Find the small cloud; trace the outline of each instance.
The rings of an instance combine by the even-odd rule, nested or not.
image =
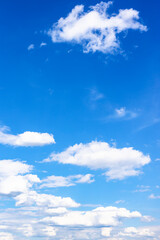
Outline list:
[[[123,200],[118,200],[115,202],[116,204],[125,203],[125,201]]]
[[[150,186],[149,186],[139,185],[141,186],[137,186],[137,189],[133,192],[145,192],[150,191]]]
[[[27,51],[33,50],[35,46],[33,45],[35,44],[30,44],[27,49],[29,50]]]
[[[160,196],[159,195],[155,196],[156,195],[152,194],[148,197],[151,199],[160,199]]]
[[[135,118],[139,115],[135,112],[130,110],[125,109],[127,108],[125,107],[120,107],[122,108],[117,108],[115,109],[113,114],[109,116],[108,115],[108,119],[112,119],[123,120],[121,119],[126,120],[130,120]]]
[[[40,47],[46,46],[48,44],[44,42],[43,41],[40,45]]]
[[[99,100],[104,98],[104,94],[103,94],[99,92],[98,91],[96,88],[92,88],[91,90],[90,88],[90,100],[95,102]]]

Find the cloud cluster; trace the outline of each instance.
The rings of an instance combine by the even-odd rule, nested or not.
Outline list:
[[[80,166],[84,166],[95,170],[98,169],[107,169],[105,174],[108,179],[117,179],[121,180],[127,177],[139,175],[141,173],[140,168],[150,162],[150,157],[147,155],[145,155],[141,152],[130,147],[121,148],[111,147],[108,143],[104,142],[93,141],[86,144],[76,144],[68,148],[64,151],[60,153],[52,153],[49,158],[48,158],[43,161],[47,162],[52,161],[57,161],[64,164],[72,164]]]
[[[90,211],[70,211],[60,216],[48,217],[45,218],[41,221],[45,222],[50,223],[61,226],[82,227],[95,227],[112,226],[116,226],[120,224],[122,219],[129,218],[140,218],[142,217],[140,213],[136,211],[132,212],[124,208],[109,207],[103,208],[105,207],[100,207]]]
[[[51,144],[55,143],[55,140],[52,134],[45,133],[33,132],[27,131],[21,134],[13,135],[5,132],[6,129],[1,128],[0,131],[0,144],[7,144],[13,146],[26,146],[24,147],[33,146],[41,146],[49,144]]]
[[[56,24],[55,23],[48,33],[51,37],[53,42],[72,42],[83,45],[83,51],[87,53],[90,52],[94,52],[99,51],[105,53],[112,53],[117,50],[121,46],[119,41],[118,36],[122,32],[126,31],[130,29],[134,30],[147,31],[147,27],[139,22],[139,12],[133,9],[129,9],[119,10],[119,13],[110,15],[106,12],[112,3],[110,0],[108,3],[104,2],[100,2],[100,3],[90,7],[90,10],[86,12],[84,10],[84,5],[78,5],[73,8],[66,18],[60,18]]]
[[[29,188],[31,188],[32,187],[34,183],[36,183],[40,182],[40,179],[36,176],[38,175],[28,174],[32,169],[32,166],[26,164],[19,161],[9,160],[0,160],[0,194],[3,195],[15,195],[19,194],[23,192],[27,192]]]

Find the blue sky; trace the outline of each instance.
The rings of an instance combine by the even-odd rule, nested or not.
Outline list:
[[[0,79],[0,105],[1,109],[0,120],[0,197],[1,201],[0,222],[0,239],[4,240],[25,239],[35,240],[66,239],[80,240],[85,239],[116,239],[120,240],[127,239],[160,239],[160,177],[159,173],[160,165],[160,96],[159,43],[160,39],[159,28],[159,1],[145,2],[141,0],[125,0],[109,2],[98,2],[94,0],[54,1],[7,1],[0,2],[1,35],[0,42],[0,62],[1,66]]]

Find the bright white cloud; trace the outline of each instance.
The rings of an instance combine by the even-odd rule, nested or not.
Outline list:
[[[105,237],[110,237],[111,233],[113,228],[109,227],[107,228],[102,228],[101,231],[101,235]]]
[[[55,208],[56,207],[78,207],[81,205],[77,203],[69,197],[64,198],[57,196],[56,196],[49,194],[40,194],[35,191],[29,191],[25,193],[23,193],[15,197],[16,202],[16,206],[31,205],[35,205],[41,207]]]
[[[154,237],[155,235],[155,233],[149,229],[147,228],[138,228],[132,227],[128,227],[124,229],[124,231],[119,233],[118,235],[123,236],[133,237],[135,239],[141,237],[139,238],[144,237]]]
[[[52,153],[49,158],[44,160],[46,162],[53,161],[57,161],[64,164],[72,164],[80,166],[85,166],[95,170],[98,169],[107,169],[105,174],[108,179],[123,179],[130,176],[135,176],[141,174],[140,168],[150,162],[150,157],[137,150],[136,150],[131,147],[120,148],[112,147],[106,142],[101,142],[93,141],[87,144],[76,144],[68,148],[64,151],[60,153]]]
[[[89,174],[84,175],[78,174],[80,175],[73,175],[65,177],[61,176],[53,176],[55,175],[50,176],[45,179],[44,179],[41,181],[42,183],[40,187],[41,188],[47,187],[48,188],[63,187],[67,187],[76,185],[76,183],[90,183],[94,182],[93,175]]]
[[[51,144],[55,143],[55,142],[54,138],[52,134],[45,133],[33,132],[27,131],[21,134],[14,135],[7,133],[6,133],[5,129],[0,129],[0,143],[3,144],[7,144],[13,146],[26,146],[24,147],[33,146],[41,146],[49,144]]]
[[[28,189],[32,187],[34,183],[39,183],[40,181],[40,179],[36,176],[38,175],[26,174],[32,170],[32,166],[26,164],[19,161],[9,160],[0,160],[0,194],[7,195],[13,195],[28,191]]]
[[[42,220],[42,222],[50,223],[61,226],[82,227],[90,227],[109,226],[116,226],[120,224],[122,219],[129,218],[141,218],[141,214],[137,211],[131,212],[128,210],[124,208],[109,207],[103,208],[105,207],[100,207],[90,211],[70,211],[66,213],[63,215],[51,217],[47,217]]]
[[[139,22],[139,12],[133,9],[129,9],[119,10],[119,13],[110,15],[106,12],[112,3],[110,0],[108,3],[104,2],[101,2],[95,6],[91,6],[89,11],[85,12],[84,9],[84,5],[79,5],[75,6],[66,18],[60,18],[57,23],[53,25],[52,29],[50,29],[48,33],[51,37],[53,42],[74,42],[83,45],[84,52],[94,52],[99,51],[105,53],[112,53],[120,47],[120,43],[118,39],[118,36],[120,33],[130,29],[134,30],[147,31],[147,27]]]
[[[27,49],[30,51],[31,50],[33,50],[35,46],[33,45],[35,44],[30,44]]]

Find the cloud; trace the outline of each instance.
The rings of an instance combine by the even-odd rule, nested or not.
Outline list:
[[[148,197],[151,199],[160,199],[160,196],[156,196],[153,194],[152,194]]]
[[[109,116],[109,118],[114,119],[120,119],[129,120],[137,117],[138,115],[137,113],[126,109],[126,107],[120,107],[122,108],[117,108],[115,109],[113,114]]]
[[[76,185],[78,183],[90,183],[94,182],[93,176],[92,174],[88,174],[84,175],[78,174],[80,175],[73,175],[65,177],[61,176],[55,176],[53,175],[46,178],[41,181],[42,184],[41,184],[40,188],[48,188],[63,187],[67,187]]]
[[[26,206],[35,205],[41,207],[55,208],[56,207],[70,207],[68,208],[74,207],[78,207],[81,205],[77,203],[69,197],[64,198],[57,196],[56,196],[49,194],[40,194],[35,191],[27,191],[29,192],[22,193],[15,197],[16,202],[16,206],[23,206],[28,205]]]
[[[128,227],[124,229],[124,231],[119,233],[118,235],[128,237],[126,236],[131,237],[133,237],[135,239],[141,237],[139,238],[144,237],[154,237],[155,235],[155,233],[149,229],[147,228],[141,227],[143,228]]]
[[[136,190],[133,192],[145,192],[150,191],[150,186],[139,185],[141,186],[138,185]]]
[[[112,3],[110,0],[108,3],[104,2],[99,3],[94,6],[90,6],[89,11],[85,12],[84,9],[84,5],[78,5],[73,8],[66,18],[60,18],[57,23],[53,24],[53,26],[48,33],[51,37],[53,42],[73,42],[82,45],[84,53],[99,51],[103,53],[113,53],[120,48],[120,44],[118,36],[120,33],[130,29],[134,30],[147,31],[147,27],[139,22],[139,12],[133,9],[120,9],[119,13],[110,15],[106,12]]]
[[[43,41],[40,45],[40,47],[46,46],[48,44],[44,42]]]
[[[12,195],[16,195],[28,191],[28,189],[32,187],[34,183],[39,183],[40,181],[40,179],[36,176],[38,175],[29,174],[25,174],[28,173],[32,170],[32,166],[26,164],[19,161],[9,160],[0,160],[0,194],[3,195],[8,195],[8,196]]]
[[[101,233],[102,236],[106,237],[110,237],[111,233],[111,232],[113,228],[109,227],[107,228],[102,228]]]
[[[61,216],[47,217],[42,220],[42,222],[45,222],[61,226],[82,227],[93,227],[112,226],[116,226],[120,224],[122,219],[129,218],[140,218],[141,214],[137,211],[131,212],[124,208],[108,207],[101,207],[94,209],[91,211],[70,211]]]
[[[58,161],[60,163],[67,164],[71,164],[80,166],[84,166],[94,170],[99,169],[107,169],[105,174],[109,180],[112,179],[117,179],[121,180],[127,177],[132,176],[136,176],[141,173],[140,168],[150,162],[150,158],[149,155],[144,155],[141,151],[135,150],[131,147],[127,147],[121,148],[111,147],[108,143],[104,142],[92,141],[92,142],[85,144],[80,143],[73,146],[71,146],[64,151],[60,153],[52,153],[49,158],[45,159],[44,162]]]
[[[35,46],[33,45],[35,44],[30,44],[27,49],[29,50],[27,51],[33,50]]]
[[[0,232],[0,239],[3,240],[14,240],[13,236],[12,235],[12,234],[5,232]]]
[[[55,140],[52,134],[45,133],[33,132],[27,131],[21,134],[14,135],[7,133],[6,134],[6,129],[2,129],[1,127],[0,132],[0,143],[3,144],[7,144],[13,146],[23,146],[27,147],[32,146],[41,146],[55,143]]]

